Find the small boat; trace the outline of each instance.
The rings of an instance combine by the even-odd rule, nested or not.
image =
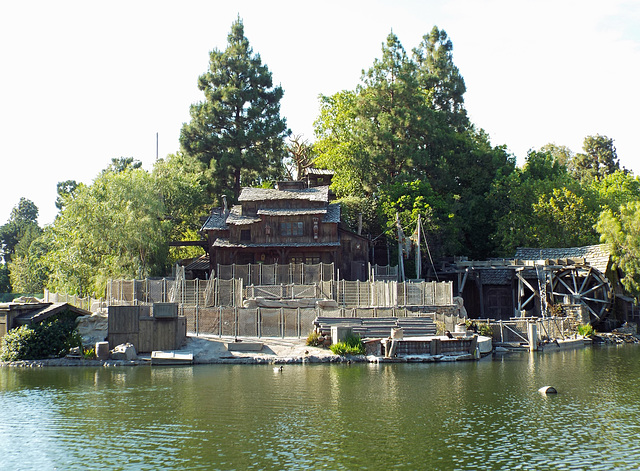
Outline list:
[[[193,363],[193,353],[188,351],[153,351],[151,354],[151,365],[189,365]]]

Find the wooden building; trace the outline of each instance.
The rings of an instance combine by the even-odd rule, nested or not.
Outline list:
[[[334,263],[339,270],[341,278],[366,280],[369,249],[369,240],[340,226],[341,216],[340,205],[332,202],[328,185],[312,186],[316,184],[330,182],[330,173],[307,172],[307,180],[279,182],[276,189],[243,188],[237,205],[230,207],[214,208],[201,229],[205,236],[210,269],[214,271],[217,265],[260,263],[270,264],[303,263]]]
[[[620,275],[613,267],[609,250],[605,244],[579,247],[559,248],[518,248],[513,259],[480,261],[456,261],[439,271],[440,277],[454,282],[454,289],[464,300],[465,308],[471,317],[481,318],[508,319],[514,317],[551,315],[553,306],[559,306],[566,310],[581,310],[584,321],[602,325],[605,321],[614,323],[634,319],[635,313],[619,281]]]
[[[67,303],[33,302],[11,302],[0,304],[0,338],[7,334],[12,329],[25,325],[33,325],[55,316],[62,314],[68,314],[75,317],[89,315],[92,313]]]

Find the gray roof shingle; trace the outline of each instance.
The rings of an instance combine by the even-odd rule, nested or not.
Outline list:
[[[217,238],[213,245],[214,247],[237,248],[265,248],[288,247],[336,247],[340,246],[340,242],[337,241],[333,242],[291,242],[261,243],[232,243],[226,238]]]
[[[329,186],[316,187],[297,190],[283,190],[256,188],[243,188],[239,197],[240,202],[275,200],[303,200],[319,202],[328,202],[329,196]]]
[[[279,209],[275,209],[265,208],[263,209],[258,209],[257,213],[258,215],[275,216],[292,216],[305,215],[324,214],[328,213],[326,208],[301,208]]]
[[[516,249],[515,259],[526,260],[567,259],[578,258],[584,258],[587,263],[603,273],[606,271],[611,255],[610,251],[606,244],[593,245],[580,247],[558,248],[526,248],[520,247]]]

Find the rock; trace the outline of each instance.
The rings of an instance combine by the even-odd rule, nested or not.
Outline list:
[[[77,329],[82,338],[83,344],[87,345],[96,343],[104,340],[108,334],[108,316],[105,314],[98,313],[91,315],[81,316],[77,318]]]
[[[95,353],[96,357],[100,360],[107,360],[109,357],[110,352],[109,349],[109,343],[105,341],[99,341],[101,342],[96,342],[95,347]]]
[[[137,355],[135,347],[129,343],[121,344],[117,346],[111,351],[110,358],[113,360],[126,360],[128,361],[137,359]]]
[[[550,386],[544,386],[537,391],[541,393],[542,394],[546,394],[544,395],[551,394],[557,394],[557,390],[554,387]]]

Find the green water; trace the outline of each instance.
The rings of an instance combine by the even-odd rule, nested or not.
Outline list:
[[[0,368],[0,470],[229,469],[546,469],[637,469],[640,463],[640,348],[629,346],[538,354],[518,353],[475,362],[424,364],[286,365],[281,373],[269,366],[223,365],[184,367],[61,368],[28,369]],[[558,396],[541,396],[536,389],[551,384],[559,390]]]

